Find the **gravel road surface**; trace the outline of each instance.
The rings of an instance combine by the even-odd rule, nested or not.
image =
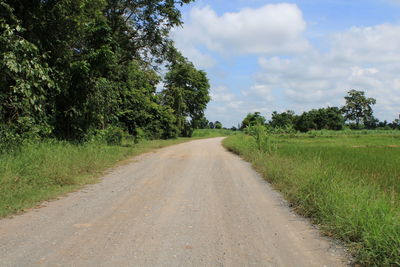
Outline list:
[[[123,166],[116,168],[103,177],[100,183],[88,186],[59,200],[43,203],[40,208],[33,209],[24,214],[0,220],[0,266],[212,266],[216,267],[223,266],[344,266],[347,262],[342,249],[319,235],[318,231],[305,220],[291,212],[283,200],[247,163],[224,149],[221,144],[222,137],[194,141],[161,149],[135,158]]]

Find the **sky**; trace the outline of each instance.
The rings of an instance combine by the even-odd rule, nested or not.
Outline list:
[[[205,113],[210,121],[221,121],[224,127],[237,126],[248,113],[257,111],[269,119],[273,111],[282,112],[288,110],[292,110],[299,114],[314,108],[344,105],[344,97],[350,89],[365,91],[367,96],[375,98],[377,102],[373,109],[376,117],[390,122],[399,117],[400,109],[400,0],[294,0],[290,1],[242,0],[198,0],[191,4],[184,6],[182,10],[184,25],[173,30],[171,35],[176,45],[191,62],[198,68],[206,71],[211,85],[210,93],[212,98]]]

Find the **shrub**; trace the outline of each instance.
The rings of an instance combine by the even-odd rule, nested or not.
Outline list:
[[[108,145],[121,145],[125,133],[124,132],[120,127],[115,126],[111,126],[105,130],[105,135],[104,137],[107,144]]]

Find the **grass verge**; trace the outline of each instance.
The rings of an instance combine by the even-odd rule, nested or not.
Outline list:
[[[224,140],[225,147],[241,156],[252,164],[274,187],[283,192],[285,196],[293,205],[298,212],[312,219],[328,235],[346,242],[354,253],[358,262],[366,266],[400,266],[400,137],[399,133],[391,135],[375,135],[342,135],[326,137],[310,136],[297,136],[293,138],[282,136],[271,136],[271,143],[276,148],[269,153],[259,152],[254,138],[242,134],[229,137]]]
[[[163,147],[197,139],[210,137],[223,136],[224,133],[217,131],[208,131],[208,135],[203,133],[198,136],[191,138],[182,138],[166,140],[143,141],[136,144],[130,143],[126,143],[121,146],[109,146],[102,143],[90,143],[79,145],[75,145],[68,142],[53,140],[47,140],[39,143],[27,144],[23,146],[20,151],[12,154],[0,154],[0,218],[23,211],[25,209],[33,207],[42,201],[51,199],[63,194],[76,190],[84,185],[96,182],[98,177],[107,169],[130,157]]]

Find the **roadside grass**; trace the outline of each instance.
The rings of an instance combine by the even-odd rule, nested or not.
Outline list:
[[[208,131],[192,138],[183,138],[164,140],[142,141],[136,144],[131,140],[125,139],[121,146],[110,146],[103,143],[94,142],[78,145],[63,141],[49,140],[23,145],[19,151],[7,154],[0,154],[0,218],[17,213],[29,208],[33,207],[42,201],[55,198],[60,195],[76,190],[86,184],[95,183],[104,171],[127,158],[167,146],[202,138],[222,136],[220,131]]]
[[[234,135],[239,132],[237,132],[226,129],[199,129],[195,130],[192,136],[192,137],[196,138],[203,137],[208,137],[206,138],[213,137],[217,137]]]
[[[328,235],[346,242],[360,264],[367,266],[400,266],[400,131],[382,134],[375,132],[360,135],[353,132],[350,134],[338,133],[327,138],[322,134],[315,136],[309,136],[305,134],[294,137],[284,136],[271,136],[271,145],[275,147],[270,153],[260,152],[254,138],[242,134],[233,136],[224,140],[225,147],[241,156],[248,161],[276,188],[281,191],[299,213],[311,218]]]

